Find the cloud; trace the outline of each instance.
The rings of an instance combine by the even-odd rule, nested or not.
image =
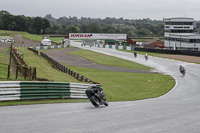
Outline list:
[[[200,6],[200,0],[55,0],[15,0],[1,0],[0,9],[5,10],[15,15],[22,14],[29,16],[44,16],[49,13],[53,15],[52,16],[57,18],[65,16],[89,17],[96,18],[116,17],[117,18],[121,17],[131,19],[140,19],[147,18],[160,20],[164,17],[182,17],[186,15],[188,17],[192,17],[199,20],[200,18],[198,14],[200,11],[199,4]]]

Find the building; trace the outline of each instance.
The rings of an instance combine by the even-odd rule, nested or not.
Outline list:
[[[181,18],[166,18],[164,19],[165,25],[164,30],[165,28],[165,47],[166,49],[183,50],[200,50],[200,34],[195,33],[196,26],[195,22],[193,18],[179,17]]]
[[[0,42],[9,43],[14,42],[14,39],[8,36],[0,36]]]
[[[144,43],[144,48],[164,48],[164,42],[158,39],[153,39],[151,40],[150,40]]]
[[[49,38],[48,40],[46,37],[41,41],[41,44],[39,45],[44,46],[51,46],[52,42]]]

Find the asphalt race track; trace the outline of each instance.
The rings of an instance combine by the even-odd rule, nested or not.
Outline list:
[[[112,49],[89,47],[84,47],[84,48],[121,58],[133,61],[155,68],[155,70],[172,76],[176,79],[177,83],[173,90],[165,95],[158,98],[135,101],[121,102],[110,102],[108,107],[95,108],[91,103],[71,103],[31,105],[0,107],[0,132],[5,133],[199,133],[200,131],[200,65],[198,64],[189,63],[167,59],[153,57],[149,57],[149,61],[145,61],[144,56],[139,54],[137,58],[134,58],[133,53],[123,52]],[[180,64],[184,66],[186,70],[186,74],[184,77],[180,74],[178,69]],[[71,44],[78,47],[81,47],[80,43],[74,43]]]

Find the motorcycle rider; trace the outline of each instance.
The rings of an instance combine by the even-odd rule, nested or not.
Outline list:
[[[146,52],[145,57],[145,59],[148,60],[148,56]]]
[[[179,69],[181,73],[184,71],[185,71],[185,69],[181,64],[179,68]]]
[[[103,91],[104,90],[100,87],[98,87],[91,85],[95,88],[93,88],[97,94],[98,95],[104,99],[105,99]],[[96,84],[101,84],[97,82]]]
[[[135,50],[134,52],[134,56],[136,59],[137,55],[137,52]]]

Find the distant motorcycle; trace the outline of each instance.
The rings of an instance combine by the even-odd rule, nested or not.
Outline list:
[[[145,54],[145,59],[148,60],[148,56],[149,55]]]
[[[184,69],[185,70],[180,70],[180,73],[184,76],[185,76],[186,70]]]
[[[137,55],[137,52],[134,52],[134,56],[136,59]]]
[[[102,88],[97,86],[89,86],[87,90],[86,89],[86,94],[88,98],[89,98],[91,102],[95,107],[100,107],[98,106],[103,105],[108,106],[108,102],[104,96],[104,94]]]

